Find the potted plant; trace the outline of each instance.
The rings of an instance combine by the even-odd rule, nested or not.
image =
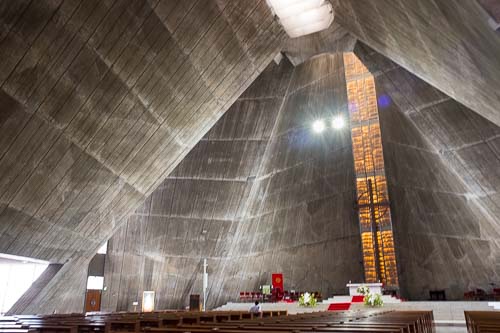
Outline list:
[[[374,294],[370,294],[365,296],[364,299],[364,304],[373,307],[381,307],[383,304],[383,302],[381,294],[375,293]]]
[[[302,294],[301,295],[299,299],[299,306],[310,307],[315,307],[317,303],[317,301],[314,295],[307,292],[306,292]]]
[[[364,296],[363,300],[365,305],[373,307],[381,307],[383,304],[382,296],[380,294],[376,293],[370,293],[370,289],[366,286],[361,286],[357,288],[357,292]]]

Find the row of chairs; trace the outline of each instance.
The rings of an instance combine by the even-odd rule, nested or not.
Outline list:
[[[500,311],[465,311],[465,316],[468,333],[487,333],[500,332]]]
[[[477,289],[473,291],[469,291],[464,293],[464,299],[467,300],[480,300],[484,301],[487,300],[491,300],[500,301],[500,288],[493,288],[491,292],[492,293],[487,293],[485,290],[481,289]]]
[[[326,332],[330,333],[339,332],[345,332],[360,333],[364,332],[379,333],[434,333],[434,328],[432,311],[387,311],[366,310],[362,311],[328,312],[321,312],[293,315],[277,318],[246,319],[216,323],[212,322],[206,322],[199,324],[183,324],[173,328],[158,328],[144,329],[148,333],[215,333],[277,333]]]
[[[256,300],[262,300],[263,298],[263,294],[259,292],[240,292],[240,301],[244,302],[248,302]]]
[[[286,316],[288,311],[264,311],[259,316],[248,312],[238,311],[222,311],[200,312],[178,311],[157,311],[148,313],[128,312],[105,313],[71,314],[64,314],[44,316],[34,315],[24,315],[5,317],[0,317],[0,333],[93,333],[142,332],[147,328],[155,328],[159,329],[174,328],[183,325],[195,325],[203,323],[219,323],[227,321],[247,320],[251,320],[257,317],[273,317]]]
[[[261,301],[269,301],[274,302],[278,301],[285,300],[297,301],[303,293],[301,292],[291,292],[287,291],[273,290],[270,295],[263,294],[259,292],[240,292],[239,299],[242,302],[250,302],[258,300]],[[318,301],[322,301],[322,295],[318,292],[314,292],[313,294]]]

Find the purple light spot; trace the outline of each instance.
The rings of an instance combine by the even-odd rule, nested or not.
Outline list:
[[[350,101],[348,107],[350,112],[356,112],[358,111],[358,107],[356,102],[354,101]]]
[[[378,99],[378,104],[380,108],[384,108],[389,106],[391,103],[391,98],[387,95],[380,95]]]

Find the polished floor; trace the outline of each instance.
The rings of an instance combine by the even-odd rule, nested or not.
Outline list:
[[[436,327],[436,333],[466,333],[467,331],[466,327]]]

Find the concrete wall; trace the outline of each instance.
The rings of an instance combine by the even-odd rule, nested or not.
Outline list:
[[[143,290],[156,290],[158,308],[178,308],[186,305],[190,293],[201,293],[201,258],[208,258],[210,279],[209,306],[216,306],[238,297],[240,291],[256,290],[260,284],[271,283],[271,272],[284,272],[285,289],[318,290],[326,295],[344,288],[346,281],[362,279],[359,233],[356,216],[352,206],[354,199],[353,162],[349,129],[338,132],[330,130],[321,135],[313,134],[309,126],[316,117],[330,117],[338,113],[348,118],[342,55],[322,55],[294,68],[285,60],[278,66],[271,64],[167,179],[130,218],[109,242],[105,282],[108,288],[103,297],[103,310],[130,310],[132,301],[139,300]]]
[[[329,0],[333,5],[335,13],[335,21],[358,39],[404,68],[500,127],[500,113],[498,109],[500,94],[500,40],[498,33],[493,30],[488,22],[489,16],[481,6],[479,1],[421,0],[423,1],[407,0],[394,1],[390,0]]]
[[[111,236],[125,219],[147,198],[263,70],[279,51],[284,33],[264,1],[173,1],[119,0],[99,1],[52,0],[3,2],[0,6],[0,172],[0,252],[42,259],[65,265],[30,306],[29,312],[82,311],[85,273],[80,275],[101,244]]]
[[[410,299],[429,299],[429,290],[444,289],[449,299],[461,299],[465,291],[476,288],[491,289],[490,283],[500,284],[500,223],[498,209],[500,203],[498,194],[500,162],[497,146],[500,128],[450,98],[376,52],[358,43],[354,52],[363,60],[375,76],[379,107],[382,137],[395,235],[402,295]]]
[[[247,211],[238,231],[235,251],[236,261],[232,266],[239,279],[226,278],[227,282],[223,286],[233,294],[245,290],[255,290],[260,284],[269,283],[271,272],[284,272],[285,289],[320,291],[325,295],[337,292],[345,292],[345,284],[350,280],[362,280],[362,272],[359,227],[353,205],[355,197],[354,170],[349,126],[338,132],[330,128],[319,134],[313,133],[310,126],[313,120],[323,118],[328,122],[336,115],[341,115],[348,121],[346,89],[342,53],[318,56],[296,67],[288,91],[286,99],[277,122],[258,176],[251,193]]]
[[[0,251],[62,263],[76,256],[93,256],[100,245],[111,236],[120,221],[143,202],[235,101],[279,51],[284,34],[264,1],[241,2],[227,1],[106,1],[35,1],[3,2],[0,11],[0,58],[0,171]]]
[[[172,173],[109,241],[105,279],[108,290],[103,293],[103,309],[116,310],[131,309],[132,301],[141,299],[143,290],[156,290],[159,309],[182,307],[187,303],[189,293],[201,293],[201,259],[207,257],[213,286],[212,272],[222,272],[227,262],[228,253],[250,189],[255,177],[283,100],[293,69],[285,60],[279,67],[272,63],[253,85],[240,97],[230,109],[204,137]]]

